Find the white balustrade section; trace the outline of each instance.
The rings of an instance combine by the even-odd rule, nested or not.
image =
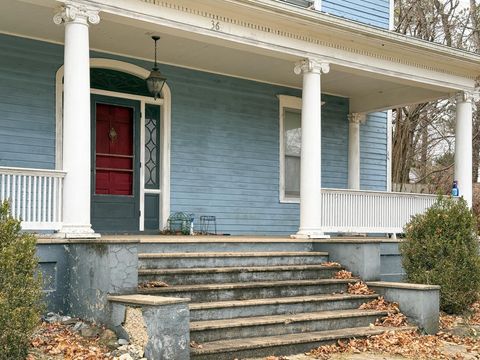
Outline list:
[[[24,168],[0,167],[0,201],[8,200],[10,203],[12,216],[18,219],[22,220],[22,229],[29,230],[57,230],[61,228],[62,222],[62,198],[63,180],[66,173],[62,171]]]
[[[369,191],[334,189],[322,189],[322,229],[326,232],[390,233],[402,233],[404,225],[409,222],[412,216],[423,212],[432,205],[437,199],[436,195],[389,192]]]

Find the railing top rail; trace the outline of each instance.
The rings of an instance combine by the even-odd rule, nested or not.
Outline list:
[[[44,176],[49,176],[62,178],[66,175],[66,171],[48,169],[26,168],[14,167],[10,167],[0,166],[0,174],[11,175],[21,175]]]
[[[349,193],[368,194],[384,196],[394,195],[398,196],[413,197],[432,198],[436,198],[439,196],[436,194],[427,194],[417,193],[395,192],[382,191],[368,190],[354,190],[350,189],[330,188],[321,188],[322,192],[338,192]]]

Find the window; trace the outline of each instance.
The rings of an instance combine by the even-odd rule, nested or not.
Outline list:
[[[280,134],[280,202],[298,202],[300,194],[300,167],[301,145],[301,98],[279,94]]]
[[[284,147],[285,151],[284,158],[285,164],[284,168],[285,188],[285,197],[300,197],[300,168],[301,146],[301,112],[297,110],[285,109],[284,112]]]

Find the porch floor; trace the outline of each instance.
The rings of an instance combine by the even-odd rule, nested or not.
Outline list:
[[[349,236],[336,236],[325,239],[300,239],[287,236],[249,235],[237,235],[233,236],[217,235],[168,235],[136,234],[106,234],[97,239],[72,239],[58,238],[54,236],[43,236],[38,239],[38,244],[51,244],[80,242],[130,242],[151,243],[250,243],[303,243],[307,242],[314,243],[371,243],[398,242],[398,240],[381,237]]]

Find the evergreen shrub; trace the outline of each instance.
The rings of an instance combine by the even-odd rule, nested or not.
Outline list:
[[[475,217],[463,199],[456,199],[440,196],[434,205],[428,209],[425,213],[414,216],[405,227],[405,239],[400,246],[403,266],[406,272],[406,280],[412,283],[433,284],[441,286],[440,295],[440,309],[448,313],[459,314],[466,310],[471,304],[477,300],[480,287],[480,266],[479,245]]]
[[[43,310],[42,297],[42,286],[41,279],[37,272],[38,262],[36,255],[36,239],[34,235],[20,232],[20,222],[11,216],[8,202],[4,202],[0,207],[0,360],[18,360],[23,359],[27,356],[31,335],[39,323],[41,314]]]

